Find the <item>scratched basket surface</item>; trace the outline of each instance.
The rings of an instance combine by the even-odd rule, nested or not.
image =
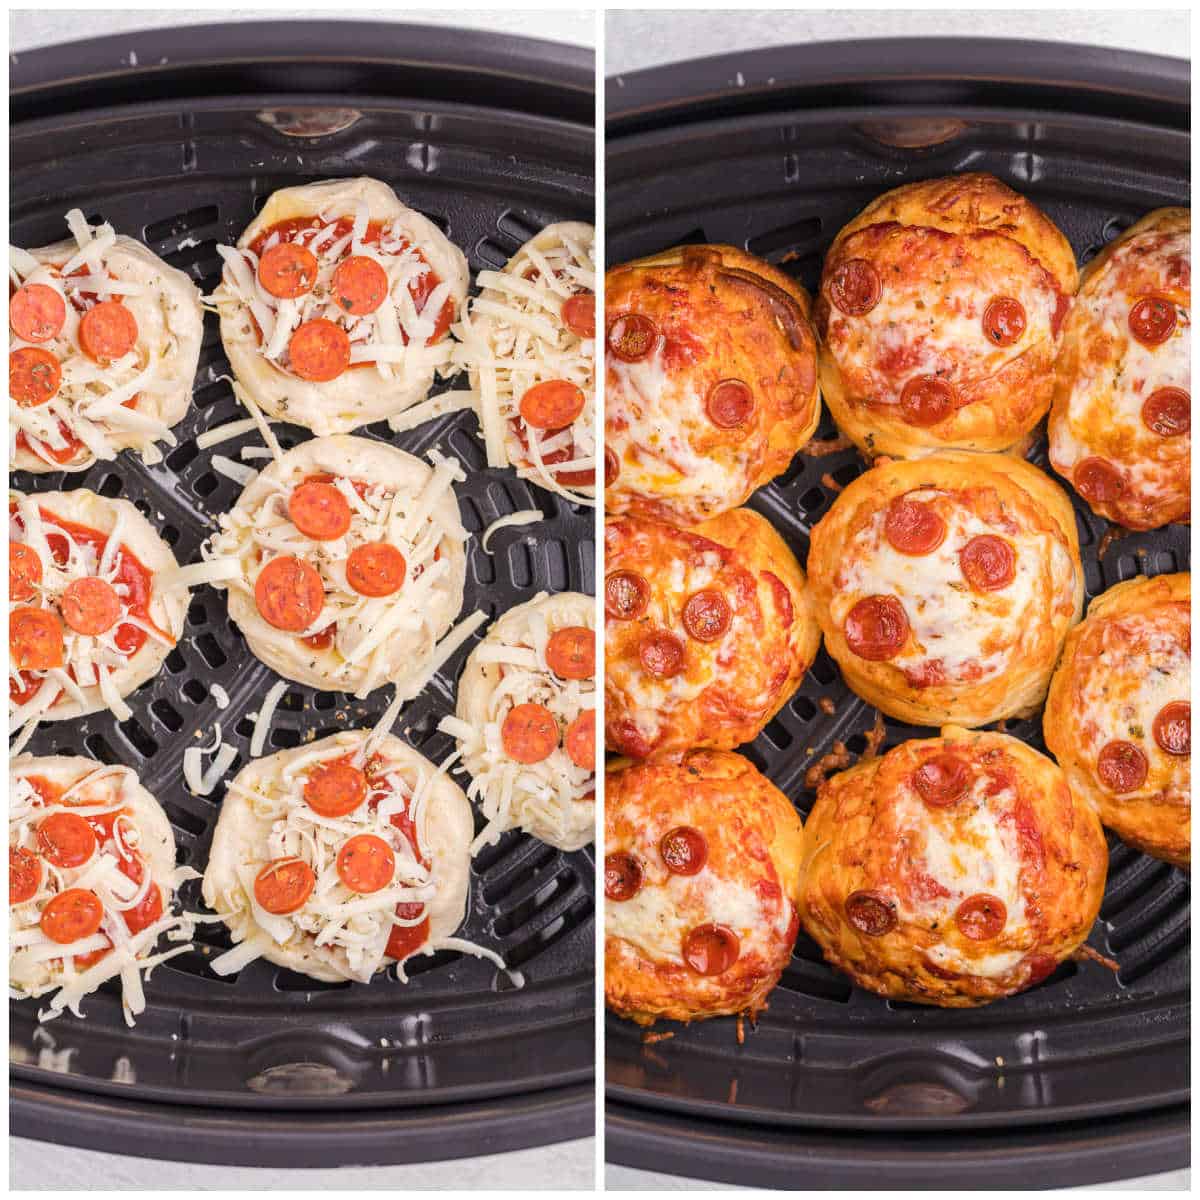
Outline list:
[[[83,1022],[67,1015],[38,1030],[35,1001],[11,1004],[11,1058],[27,1079],[135,1094],[141,1099],[271,1106],[402,1106],[502,1094],[586,1080],[592,1065],[592,850],[567,855],[514,831],[474,859],[464,936],[498,951],[525,980],[522,990],[488,962],[450,951],[411,960],[405,986],[389,971],[371,984],[322,984],[260,960],[221,980],[207,964],[231,943],[223,924],[202,925],[193,951],[157,969],[146,986],[147,1008],[132,1031],[124,1028],[115,984],[85,1001]],[[19,127],[13,141],[13,242],[32,247],[64,237],[63,215],[72,205],[140,239],[210,293],[219,280],[218,242],[232,243],[274,189],[318,178],[370,173],[386,181],[467,252],[472,272],[502,265],[524,240],[550,221],[592,218],[592,136],[577,125],[449,107],[362,102],[349,126],[316,139],[292,140],[261,116],[265,103],[188,101],[186,107],[161,104],[134,118],[50,119]],[[194,797],[182,783],[183,751],[210,737],[216,724],[240,752],[230,775],[246,763],[254,713],[277,676],[251,656],[218,591],[204,586],[193,592],[184,635],[157,676],[128,699],[134,715],[120,724],[108,712],[40,728],[29,747],[35,754],[78,753],[132,767],[167,810],[183,862],[203,871],[224,791]],[[480,607],[492,618],[543,590],[593,591],[593,516],[498,470],[487,470],[473,416],[457,413],[397,437],[383,423],[358,431],[422,456],[435,444],[459,457],[469,477],[457,490],[466,528],[476,536],[499,515],[539,506],[546,522],[496,534],[490,556],[470,541],[464,613]],[[81,486],[133,501],[187,564],[241,489],[211,468],[212,450],[197,450],[196,435],[243,415],[221,375],[228,371],[214,316],[209,313],[192,406],[164,463],[150,468],[129,453],[77,475],[17,476],[15,486],[32,491]],[[362,700],[291,684],[272,721],[269,752],[375,722],[388,702],[390,688]],[[435,724],[454,707],[456,681],[477,634],[403,713],[396,730],[435,763],[454,747]],[[276,427],[286,449],[311,435],[296,426]],[[231,457],[260,439],[249,434],[215,449]],[[202,909],[197,880],[181,889],[185,908]],[[209,685],[224,687],[230,707],[218,710]]]
[[[815,943],[802,933],[768,1010],[742,1048],[736,1045],[732,1018],[670,1028],[674,1038],[646,1046],[634,1025],[607,1017],[607,1076],[610,1098],[710,1118],[856,1129],[982,1127],[1101,1115],[1181,1099],[1188,1085],[1189,885],[1187,875],[1110,840],[1111,866],[1104,902],[1090,944],[1121,963],[1116,975],[1097,965],[1064,964],[1043,985],[978,1011],[950,1011],[888,1001],[859,989],[825,963]],[[905,149],[893,144],[915,131],[887,111],[788,113],[692,124],[609,142],[607,252],[610,264],[682,242],[732,242],[781,266],[815,293],[824,253],[836,232],[874,196],[907,181],[967,170],[991,171],[1037,201],[1066,233],[1082,263],[1150,208],[1189,202],[1186,138],[1122,140],[1047,116],[1035,122],[955,108],[967,123],[945,143]],[[876,712],[849,690],[823,649],[801,687],[762,734],[743,750],[807,815],[816,796],[804,785],[805,770],[839,740],[859,754]],[[786,473],[749,502],[772,521],[804,564],[812,527],[828,510],[837,492],[866,468],[855,449],[820,457],[797,456]],[[1188,529],[1184,525],[1116,540],[1097,558],[1106,526],[1075,497],[1088,598],[1131,576],[1188,569]],[[885,747],[933,732],[887,719]],[[1010,723],[1008,731],[1044,751],[1039,719]],[[946,114],[925,110],[925,129],[941,137]],[[837,432],[827,412],[816,437],[829,439]],[[1029,457],[1047,467],[1044,435]]]

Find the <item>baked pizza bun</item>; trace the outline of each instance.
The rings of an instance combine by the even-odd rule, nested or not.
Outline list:
[[[460,343],[454,350],[454,361],[469,372],[490,467],[515,467],[519,476],[575,502],[594,504],[596,455],[595,412],[595,296],[594,227],[578,221],[548,225],[514,255],[502,271],[482,270],[476,278],[481,291],[454,332]],[[444,404],[440,397],[428,402],[433,410]]]
[[[687,1022],[716,1016],[760,1013],[790,958],[798,927],[795,899],[803,845],[802,820],[784,795],[739,754],[695,749],[680,756],[659,756],[645,763],[618,762],[606,772],[605,813],[605,995],[608,1008],[645,1026],[662,1017]]]
[[[202,885],[204,901],[229,926],[235,946],[210,964],[217,975],[235,974],[257,957],[323,981],[353,980],[367,982],[382,968],[404,960],[441,949],[465,950],[500,962],[494,954],[452,936],[466,915],[473,816],[462,790],[414,749],[390,734],[364,730],[345,732],[252,761],[227,785]]]
[[[115,232],[109,224],[90,226],[78,208],[65,216],[72,238],[31,251],[10,247],[10,468],[35,472],[82,471],[99,460],[113,460],[121,450],[134,449],[150,464],[163,459],[156,442],[176,443],[170,429],[187,413],[201,345],[203,316],[200,292],[186,274],[170,266],[140,242]]]
[[[605,715],[607,748],[635,758],[698,746],[728,749],[754,739],[791,696],[816,655],[821,640],[802,570],[784,541],[765,518],[748,509],[734,509],[688,530],[633,516],[609,519],[605,533]]]
[[[504,831],[516,827],[563,851],[575,851],[594,841],[596,748],[596,671],[593,598],[566,591],[555,595],[542,594],[504,613],[470,654],[458,685],[456,717],[442,720],[440,728],[456,738],[464,767],[472,777],[467,796],[479,804],[488,823],[472,848],[496,842]]]
[[[615,267],[606,274],[606,401],[605,502],[607,510],[691,525],[741,505],[756,490],[780,474],[816,430],[820,414],[815,341],[809,321],[810,299],[799,283],[764,261],[728,245],[687,245]]]
[[[1190,866],[1190,574],[1170,574],[1121,582],[1093,600],[1085,620],[1071,632],[1050,687],[1044,718],[1045,742],[1063,769],[1073,793],[1096,808],[1104,824],[1137,849],[1185,868]]]
[[[845,972],[861,987],[893,999],[950,1007],[974,1006],[1008,996],[1043,980],[1082,946],[1097,917],[1105,885],[1108,848],[1097,816],[1081,798],[1074,798],[1060,769],[1049,759],[1013,737],[993,732],[969,732],[951,725],[936,738],[910,741],[825,780],[807,822],[799,898],[801,922],[831,965]]]
[[[246,488],[232,510],[220,518],[220,529],[207,552],[215,586],[228,588],[230,613],[254,654],[282,676],[323,690],[352,692],[360,698],[387,682],[406,685],[425,676],[439,638],[449,629],[463,602],[466,538],[452,484],[465,478],[457,461],[433,452],[434,466],[379,441],[342,434],[308,441],[274,459]]]
[[[1100,252],[1083,270],[1079,293],[1065,327],[1048,429],[1050,462],[1097,514],[1128,528],[1145,531],[1188,519],[1190,512],[1190,214],[1186,208],[1164,208],[1148,214]]]
[[[448,330],[465,300],[469,279],[466,258],[428,218],[405,206],[384,182],[362,177],[327,181],[283,189],[273,194],[233,247],[218,247],[225,264],[222,282],[212,297],[219,311],[221,336],[233,372],[253,403],[272,417],[309,427],[317,435],[342,433],[398,414],[426,398],[437,367],[449,362]]]
[[[145,1007],[141,976],[155,966],[191,949],[192,920],[172,912],[177,886],[196,872],[177,866],[174,834],[161,807],[128,767],[99,764],[83,757],[33,757],[24,753],[9,764],[10,990],[19,997],[38,997],[54,992],[39,1018],[45,1021],[68,1009],[80,1017],[80,1001],[110,979],[120,978],[125,1020],[130,1026]],[[157,951],[164,934],[171,947]]]
[[[820,379],[823,395],[840,429],[868,456],[917,457],[945,447],[990,451],[1021,449],[1050,404],[1061,327],[1077,285],[1076,261],[1067,239],[1035,205],[990,175],[971,173],[908,184],[880,196],[839,232],[826,256],[815,316],[821,343]]]
[[[813,530],[808,565],[810,589],[827,648],[853,691],[887,714],[912,724],[978,726],[1007,717],[1032,715],[1041,704],[1068,630],[1082,615],[1083,579],[1074,513],[1066,494],[1051,478],[1022,459],[947,450],[917,461],[884,460],[849,484]]]
[[[185,581],[168,546],[132,503],[79,489],[68,492],[9,493],[9,601],[10,731],[32,720],[58,721],[108,709],[123,722],[131,713],[122,699],[156,674],[183,632],[188,600]]]

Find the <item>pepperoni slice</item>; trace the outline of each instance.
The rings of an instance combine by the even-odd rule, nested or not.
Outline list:
[[[1150,431],[1163,437],[1175,437],[1190,433],[1190,394],[1181,388],[1164,387],[1153,392],[1144,403],[1141,412],[1142,421]]]
[[[595,710],[584,710],[571,722],[566,731],[564,742],[567,753],[573,764],[582,769],[594,771],[596,763],[595,718]]]
[[[570,296],[562,305],[562,319],[567,328],[581,338],[587,339],[595,337],[595,295],[589,291]]]
[[[554,716],[545,706],[535,703],[523,703],[512,708],[505,718],[501,728],[502,745],[509,757],[520,763],[533,764],[544,760],[557,748],[559,740],[558,727]]]
[[[1177,308],[1169,299],[1153,296],[1141,298],[1132,308],[1129,315],[1129,328],[1135,339],[1147,346],[1156,346],[1166,341],[1174,332],[1177,322]]]
[[[696,828],[689,826],[680,826],[666,833],[660,841],[659,850],[664,863],[670,872],[677,875],[690,876],[697,874],[703,867],[707,859],[707,843],[703,834]]]
[[[683,608],[682,619],[685,628],[691,637],[702,642],[711,642],[723,636],[731,624],[732,611],[725,597],[717,590],[707,589],[695,593],[689,598]]]
[[[368,787],[366,776],[363,771],[344,761],[336,761],[316,768],[308,775],[303,788],[304,799],[311,809],[319,815],[330,818],[340,818],[358,809],[367,797]]]
[[[427,916],[414,925],[393,925],[385,950],[386,956],[402,961],[420,949],[429,938],[429,921]],[[401,902],[396,905],[396,916],[405,921],[413,921],[422,916],[425,906],[420,902]]]
[[[147,928],[163,915],[163,905],[161,891],[157,885],[151,884],[142,900],[131,909],[124,911],[121,915],[131,934],[136,934]]]
[[[1118,740],[1107,743],[1100,752],[1097,763],[1097,773],[1102,783],[1114,793],[1123,794],[1137,790],[1144,782],[1148,773],[1148,762],[1142,751],[1132,743]]]
[[[680,639],[665,630],[648,632],[642,639],[639,646],[639,659],[644,670],[649,674],[658,678],[671,678],[680,673],[684,667],[685,648]]]
[[[986,894],[975,894],[963,901],[956,910],[954,919],[959,932],[965,937],[974,941],[985,941],[993,939],[1003,931],[1007,921],[1007,910],[1005,904],[997,897]]]
[[[555,631],[548,640],[546,648],[546,661],[553,673],[562,679],[579,680],[591,678],[595,675],[595,636],[592,630],[582,626],[568,626]]]
[[[755,404],[753,393],[748,385],[738,379],[725,379],[714,385],[710,390],[706,399],[706,411],[713,424],[722,429],[732,429],[744,425],[749,419],[753,412]]]
[[[620,470],[620,465],[616,454],[610,447],[606,447],[604,456],[605,468],[605,488],[612,487],[619,476]]]
[[[608,900],[623,901],[630,899],[639,891],[643,881],[643,873],[640,863],[631,853],[615,852],[607,855],[605,859],[604,872],[605,895]]]
[[[1180,757],[1190,756],[1190,701],[1176,701],[1168,704],[1161,709],[1155,718],[1153,726],[1154,738],[1161,749],[1167,754]]]
[[[902,416],[909,424],[920,427],[932,426],[952,415],[956,406],[956,394],[951,384],[935,377],[926,376],[909,379],[902,390],[900,404]]]
[[[633,620],[642,614],[647,608],[651,593],[650,583],[636,571],[620,570],[607,575],[605,583],[605,607],[606,615],[616,620]]]
[[[380,541],[362,544],[354,549],[348,557],[346,565],[346,576],[349,586],[361,595],[376,598],[392,595],[400,589],[404,582],[406,574],[406,562],[401,552],[392,544]]]
[[[908,639],[909,627],[904,608],[897,597],[889,595],[874,595],[858,601],[847,614],[844,624],[844,633],[848,646],[858,657],[871,661],[886,661],[896,656]]]
[[[36,893],[41,884],[43,869],[40,859],[29,849],[9,846],[9,878],[10,906],[23,903],[31,899]]]
[[[28,607],[13,609],[9,617],[10,651],[13,667],[19,670],[46,670],[63,667],[63,630],[58,617],[50,610]]]
[[[885,516],[884,529],[885,536],[890,545],[900,553],[916,556],[929,554],[941,544],[946,534],[945,523],[938,513],[928,504],[897,497],[891,501]]]
[[[351,837],[341,848],[336,858],[336,869],[340,879],[351,891],[362,894],[369,894],[380,890],[390,884],[395,874],[395,858],[391,847],[381,838],[372,834],[362,834]]]
[[[839,265],[832,276],[830,287],[830,297],[835,306],[847,316],[860,316],[866,314],[876,306],[881,296],[882,285],[878,273],[870,262],[864,259],[851,259]]]
[[[258,278],[264,289],[275,298],[294,299],[309,293],[316,283],[318,272],[318,262],[314,254],[305,247],[293,242],[282,242],[263,252],[258,264]]]
[[[707,923],[691,929],[683,938],[682,955],[687,966],[695,973],[702,976],[714,976],[722,974],[734,965],[740,953],[740,944],[736,934],[726,926]]]
[[[557,430],[570,425],[579,417],[585,407],[585,394],[579,386],[567,380],[555,379],[540,383],[526,390],[520,399],[519,410],[522,418],[530,426],[546,430]]]
[[[955,804],[966,794],[971,781],[971,773],[966,763],[955,754],[943,753],[925,761],[913,774],[912,781],[914,787],[926,804],[938,808],[949,807]]]
[[[1024,986],[1028,988],[1045,980],[1055,971],[1059,962],[1051,955],[1043,953],[1038,953],[1030,956],[1024,961],[1027,968],[1027,978]]]
[[[75,868],[83,865],[91,859],[97,847],[97,839],[92,828],[84,818],[75,813],[59,812],[51,815],[41,822],[36,833],[39,850],[52,865],[62,868]]]
[[[43,577],[43,567],[39,556],[33,548],[24,543],[9,542],[10,572],[10,602],[22,603],[33,599],[38,585]]]
[[[11,330],[17,337],[26,342],[39,343],[54,339],[61,331],[66,319],[66,306],[64,298],[58,291],[46,284],[32,283],[23,286],[10,297],[9,317]]]
[[[39,924],[42,932],[54,942],[64,945],[89,937],[99,930],[103,917],[103,906],[98,897],[90,891],[78,888],[71,888],[60,893],[51,899],[42,911]]]
[[[1073,477],[1075,485],[1080,495],[1086,500],[1093,503],[1108,503],[1116,501],[1125,490],[1124,478],[1118,468],[1106,460],[1098,457],[1087,457],[1075,466]]]
[[[39,347],[24,347],[10,353],[10,397],[22,407],[36,407],[49,402],[57,393],[61,385],[61,367],[56,357],[49,351]]]
[[[652,319],[640,314],[628,314],[614,320],[610,325],[607,332],[607,344],[612,353],[624,362],[636,362],[648,356],[652,351],[658,339],[658,331]]]
[[[298,530],[307,537],[321,541],[334,540],[343,536],[350,527],[352,516],[350,504],[342,493],[335,485],[325,482],[310,481],[302,483],[292,491],[287,504],[289,517]]]
[[[1010,543],[1004,539],[993,535],[980,535],[970,539],[959,553],[959,563],[963,576],[974,591],[984,593],[1000,590],[1009,585],[1015,577],[1015,553]]]
[[[289,342],[288,357],[291,371],[302,379],[314,382],[328,382],[338,377],[349,367],[351,351],[349,337],[341,327],[324,318],[315,318],[300,325],[292,335]]]
[[[1017,299],[1009,297],[997,297],[990,302],[985,310],[982,321],[984,333],[988,340],[997,346],[1006,347],[1015,344],[1024,333],[1027,322],[1025,309]]]
[[[285,632],[298,633],[312,625],[320,614],[324,601],[324,586],[316,569],[308,563],[294,556],[281,555],[269,560],[259,573],[255,585],[255,601],[259,613],[270,625]]]
[[[256,901],[266,911],[275,915],[287,915],[300,909],[311,895],[316,882],[313,870],[302,860],[290,858],[272,860],[262,868],[255,879],[253,887]]]
[[[877,893],[869,891],[856,891],[847,897],[845,904],[846,917],[851,926],[864,935],[875,937],[884,936],[894,928],[897,922],[895,905]]]
[[[388,297],[390,290],[389,278],[383,267],[373,259],[365,256],[350,256],[343,260],[334,271],[332,282],[332,295],[339,308],[350,315],[361,316],[375,312]]]
[[[104,301],[97,304],[83,315],[79,325],[78,335],[81,348],[92,360],[104,362],[118,359],[129,353],[135,346],[138,335],[137,321],[130,309],[118,301]]]
[[[97,636],[112,628],[120,618],[122,606],[120,599],[112,585],[97,577],[83,577],[68,584],[61,597],[60,608],[64,622],[75,632],[89,636]]]

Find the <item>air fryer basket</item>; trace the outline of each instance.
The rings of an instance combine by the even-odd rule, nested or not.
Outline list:
[[[1120,961],[1120,972],[1070,962],[1030,992],[979,1010],[947,1011],[884,1000],[851,986],[803,933],[766,1014],[739,1047],[731,1019],[670,1027],[671,1039],[646,1044],[639,1029],[610,1015],[607,1024],[607,1149],[614,1162],[738,1182],[800,1187],[879,1186],[1052,1186],[1163,1170],[1187,1161],[1189,931],[1187,875],[1111,841],[1111,868],[1105,900],[1089,944]],[[1187,64],[1068,47],[936,39],[791,47],[674,65],[608,81],[607,253],[610,264],[682,242],[729,242],[767,258],[816,291],[824,252],[837,230],[873,197],[906,181],[968,170],[990,171],[1037,201],[1066,233],[1082,262],[1150,208],[1190,202]],[[840,741],[859,754],[876,713],[848,689],[823,650],[802,687],[745,753],[807,814],[815,797],[804,785],[805,769]],[[788,471],[749,502],[772,521],[804,562],[811,528],[865,464],[852,448],[821,457],[798,455]],[[1184,525],[1101,543],[1107,526],[1076,499],[1088,598],[1130,576],[1188,569],[1189,530]],[[1039,719],[1008,723],[1008,731],[1043,750]],[[887,719],[885,746],[931,732]],[[1029,457],[1048,470],[1044,436]],[[837,432],[827,412],[817,438]]]
[[[592,1131],[593,853],[564,854],[514,831],[474,859],[465,936],[500,951],[513,971],[452,951],[410,960],[406,986],[389,971],[371,984],[322,984],[259,960],[232,978],[218,979],[206,964],[230,942],[222,924],[200,926],[194,951],[157,969],[146,986],[147,1010],[127,1030],[114,984],[84,1001],[84,1020],[67,1015],[40,1027],[34,1000],[9,1006],[14,1132],[134,1154],[270,1165],[320,1165],[450,1158],[581,1136]],[[145,242],[209,293],[221,277],[217,243],[231,243],[276,188],[319,178],[369,173],[385,180],[467,252],[472,272],[502,265],[523,241],[551,220],[593,219],[590,54],[549,44],[395,25],[290,23],[176,30],[58,47],[23,57],[14,69],[11,240],[37,246],[64,237],[63,213],[73,206]],[[245,764],[254,715],[276,675],[250,655],[221,594],[207,587],[193,591],[184,636],[158,676],[129,699],[134,716],[120,724],[108,713],[41,727],[28,748],[35,754],[77,753],[132,766],[172,819],[181,862],[203,869],[223,792],[194,797],[182,783],[182,752],[220,727]],[[465,525],[471,533],[464,614],[481,607],[492,618],[543,590],[593,591],[593,515],[487,466],[473,416],[460,412],[396,437],[383,423],[358,431],[422,456],[435,445],[458,455],[469,477],[457,490]],[[186,564],[240,492],[196,445],[196,434],[239,417],[215,320],[209,315],[191,409],[162,465],[147,466],[130,453],[76,475],[17,476],[14,485],[30,492],[81,486],[135,502]],[[376,721],[391,695],[385,688],[364,701],[290,684],[272,722],[268,752]],[[454,747],[435,725],[453,707],[457,679],[476,635],[402,714],[396,731],[436,763]],[[546,523],[499,531],[485,554],[477,535],[500,514],[541,507]],[[202,909],[198,881],[181,889],[185,908]],[[310,436],[298,427],[278,426],[285,448]],[[217,448],[231,457],[260,439],[247,435]],[[219,710],[210,689],[223,686],[230,706]]]

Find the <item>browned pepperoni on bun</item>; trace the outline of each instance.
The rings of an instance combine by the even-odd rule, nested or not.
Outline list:
[[[955,923],[960,933],[972,941],[985,941],[993,939],[1003,931],[1007,921],[1007,910],[1005,904],[997,897],[986,894],[976,894],[963,901],[955,912]]]
[[[1058,965],[1058,960],[1051,955],[1044,953],[1036,953],[1027,957],[1024,961],[1027,971],[1025,987],[1029,988],[1045,980],[1055,971]]]
[[[1106,503],[1116,501],[1126,489],[1122,473],[1105,459],[1093,456],[1083,460],[1074,467],[1073,477],[1076,488],[1081,496],[1086,500],[1093,503]]]
[[[1147,346],[1156,346],[1166,341],[1174,332],[1177,322],[1177,307],[1168,299],[1156,296],[1150,296],[1141,298],[1132,308],[1129,315],[1129,328],[1135,339]]]
[[[689,826],[679,826],[663,836],[659,846],[660,854],[669,871],[674,874],[689,876],[697,874],[703,867],[707,859],[707,844],[704,835],[696,828]]]
[[[607,616],[619,620],[633,620],[642,614],[647,608],[651,594],[650,583],[639,573],[626,570],[619,570],[608,575],[605,582],[605,608]]]
[[[971,773],[967,763],[958,756],[948,752],[938,754],[924,762],[913,774],[912,781],[915,788],[925,803],[933,807],[949,807],[955,804],[966,794],[971,782]]]
[[[973,591],[985,593],[1000,590],[1009,585],[1015,577],[1015,553],[1010,543],[1004,539],[990,534],[975,536],[963,547],[959,554],[960,569]]]
[[[51,352],[39,347],[22,347],[10,353],[10,397],[22,407],[36,407],[49,402],[57,393],[61,385],[62,374],[59,362]]]
[[[845,904],[846,917],[851,926],[864,935],[875,937],[884,936],[894,928],[897,923],[895,905],[878,894],[870,891],[856,891],[847,897]]]
[[[726,926],[714,924],[704,924],[691,929],[683,939],[682,952],[684,960],[690,969],[700,976],[715,976],[723,973],[735,964],[740,953],[740,945],[736,934]]]
[[[81,347],[86,355],[96,361],[109,361],[119,359],[133,349],[138,337],[138,329],[136,318],[124,304],[118,301],[105,301],[97,304],[84,314],[79,324],[78,335]]]
[[[318,262],[312,252],[305,247],[293,242],[282,242],[263,252],[258,264],[258,279],[264,289],[272,296],[282,299],[294,299],[309,293],[315,285],[318,273]]]
[[[739,427],[748,421],[754,410],[754,396],[748,385],[738,379],[726,379],[717,383],[710,389],[706,401],[706,410],[712,423],[722,429],[731,429]]]
[[[1153,725],[1154,738],[1161,749],[1168,754],[1181,757],[1190,756],[1190,701],[1176,701],[1165,705],[1156,716]]]
[[[605,898],[614,901],[624,901],[632,898],[640,889],[643,879],[643,873],[639,862],[631,853],[615,852],[606,855],[604,867]]]
[[[835,306],[846,315],[857,316],[866,314],[875,307],[881,297],[881,282],[877,272],[871,263],[864,259],[851,259],[839,265],[834,272],[830,284],[830,296]]]
[[[1190,433],[1190,396],[1187,391],[1174,387],[1157,388],[1142,405],[1141,416],[1143,423],[1150,431],[1163,437],[1175,437]]]
[[[1126,741],[1117,740],[1107,743],[1100,752],[1097,763],[1097,773],[1102,783],[1114,793],[1120,794],[1136,791],[1144,782],[1148,773],[1148,762],[1142,751],[1135,745]]]
[[[901,394],[900,405],[902,416],[907,423],[920,427],[932,426],[952,415],[956,407],[956,399],[954,387],[944,380],[929,376],[911,378],[905,385]]]
[[[649,674],[658,678],[672,678],[683,670],[685,655],[685,648],[679,638],[664,630],[659,630],[646,633],[641,640],[639,647],[639,659],[644,670]]]
[[[869,661],[886,661],[898,655],[908,637],[909,627],[904,608],[897,597],[889,595],[875,595],[859,600],[845,617],[844,634],[849,648],[858,656]]]
[[[1012,345],[1020,339],[1026,328],[1026,312],[1020,302],[1010,297],[996,297],[989,303],[984,313],[982,322],[985,335],[989,341],[998,346],[1005,347]]]
[[[690,596],[683,609],[682,620],[685,628],[691,637],[702,642],[711,642],[723,636],[730,626],[732,614],[729,604],[721,593],[712,589],[705,589]]]
[[[389,296],[390,284],[386,271],[378,262],[366,256],[351,256],[344,259],[335,270],[332,281],[332,295],[339,308],[344,312],[354,316],[368,315],[376,311]]]
[[[306,381],[327,382],[340,376],[350,365],[351,348],[348,335],[340,326],[324,318],[315,318],[300,325],[290,337],[288,352],[289,366],[293,373]]]
[[[31,283],[23,286],[11,296],[9,313],[10,327],[14,334],[23,341],[34,343],[44,342],[52,339],[60,333],[65,322],[66,308],[64,299],[58,291],[46,284]]]
[[[589,339],[595,337],[595,295],[589,291],[570,296],[562,305],[562,319],[567,328],[581,338]]]
[[[890,502],[885,518],[884,529],[885,536],[890,545],[900,553],[916,556],[929,554],[941,544],[946,534],[945,522],[930,505],[901,497],[897,497]]]
[[[605,468],[605,487],[612,487],[619,476],[620,470],[620,465],[616,454],[610,447],[606,447],[604,456]]]
[[[626,362],[636,362],[648,356],[653,350],[658,338],[658,331],[653,321],[644,315],[633,313],[616,318],[610,325],[607,332],[607,342],[610,350],[618,358]]]

